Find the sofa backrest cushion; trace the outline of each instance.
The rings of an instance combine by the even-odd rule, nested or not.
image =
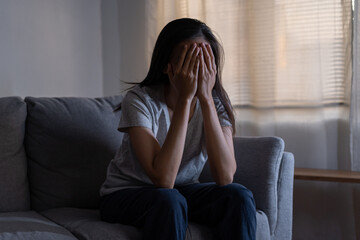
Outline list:
[[[113,157],[122,140],[122,134],[116,130],[120,117],[120,111],[114,112],[114,108],[121,102],[122,96],[95,98],[41,98],[27,97],[25,100],[27,104],[28,112],[26,127],[25,145],[29,164],[29,177],[32,208],[39,211],[51,208],[63,207],[96,208],[99,203],[99,188],[105,179],[107,166],[109,162]]]
[[[30,209],[30,201],[27,177],[27,170],[26,157],[23,143],[25,131],[26,109],[26,103],[19,97],[5,97],[0,99],[0,212],[21,211]]]

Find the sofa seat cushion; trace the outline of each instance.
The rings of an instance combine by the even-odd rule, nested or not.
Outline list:
[[[116,239],[131,240],[142,239],[141,230],[135,227],[121,224],[113,224],[107,223],[101,220],[99,211],[90,209],[62,208],[52,209],[41,212],[41,214],[69,230],[71,232],[80,239],[92,240],[101,239]],[[187,233],[186,240],[209,240],[213,239],[211,229],[205,226],[191,222],[190,221]],[[270,239],[270,234],[268,221],[266,216],[262,211],[257,211],[257,239],[265,240]]]
[[[119,224],[113,224],[107,223],[101,220],[99,211],[91,209],[63,208],[58,208],[56,209],[52,209],[41,212],[42,215],[46,217],[69,230],[73,234],[80,239],[88,240],[107,239],[124,239],[122,240],[131,239],[141,239],[141,232],[136,228],[132,226],[125,225]]]
[[[257,218],[256,240],[269,240],[271,239],[270,235],[270,230],[268,218],[265,213],[259,210],[257,210],[256,218]]]
[[[27,114],[25,102],[19,97],[5,97],[0,99],[0,174],[1,178],[0,185],[0,212],[25,211],[30,210],[30,199],[27,175],[27,162],[24,147],[25,122]]]
[[[76,239],[69,231],[64,228],[33,211],[26,211],[24,212],[16,212],[0,213],[0,239],[5,240],[14,240],[12,239],[21,240],[74,240]]]
[[[140,229],[129,225],[107,223],[101,220],[99,211],[90,209],[61,208],[57,209],[52,209],[41,212],[41,214],[62,226],[66,228],[80,239],[92,240],[103,239],[114,239],[131,240],[142,239],[142,234]],[[187,233],[186,240],[194,239],[199,240],[211,240],[211,230],[204,226],[198,224],[190,223]]]

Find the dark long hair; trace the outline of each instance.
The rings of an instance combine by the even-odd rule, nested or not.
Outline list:
[[[145,86],[152,87],[158,85],[165,85],[169,83],[168,75],[163,71],[169,62],[173,50],[176,45],[183,41],[199,37],[204,37],[211,47],[214,55],[217,68],[216,80],[214,90],[225,108],[230,118],[233,130],[233,135],[235,132],[235,121],[232,107],[228,96],[222,85],[221,76],[224,58],[223,48],[209,27],[204,23],[198,20],[189,18],[180,18],[182,19],[177,19],[170,22],[164,27],[160,33],[156,42],[152,56],[150,67],[147,75],[144,80],[140,84],[140,88]]]

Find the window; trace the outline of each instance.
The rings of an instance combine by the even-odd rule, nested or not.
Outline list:
[[[223,82],[226,89],[234,106],[262,108],[273,107],[289,108],[343,105],[348,105],[350,100],[350,88],[352,71],[351,56],[352,21],[352,0],[275,0],[271,1],[255,0],[242,1],[234,0],[219,1],[215,0],[167,1],[159,0],[157,5],[158,19],[158,32],[170,20],[181,17],[191,17],[198,18],[206,22],[221,38],[225,52],[225,64],[223,74]]]

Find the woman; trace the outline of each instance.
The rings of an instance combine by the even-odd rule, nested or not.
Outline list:
[[[255,239],[256,223],[256,210],[252,193],[242,185],[232,183],[236,167],[233,146],[234,118],[230,102],[221,84],[221,46],[209,28],[198,20],[186,18],[175,20],[167,24],[158,37],[154,50],[149,71],[146,77],[140,84],[129,91],[122,102],[122,113],[119,125],[119,131],[125,132],[122,144],[115,157],[109,164],[106,180],[100,191],[102,198],[100,210],[103,221],[134,225],[143,229],[143,239],[185,240],[188,220],[208,225],[214,230],[214,239]],[[215,183],[199,183],[198,178],[208,160]]]

